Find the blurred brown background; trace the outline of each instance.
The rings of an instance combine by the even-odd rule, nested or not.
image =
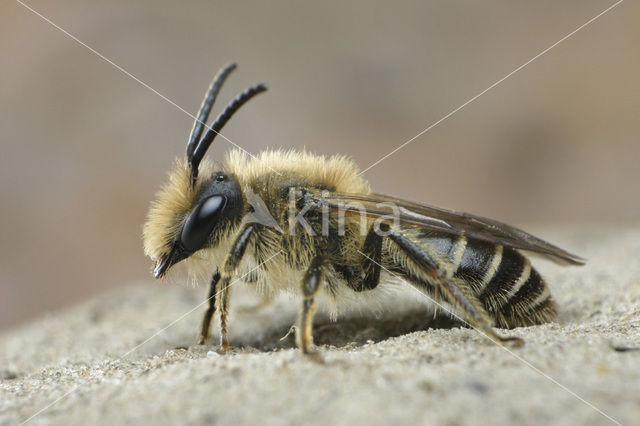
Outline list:
[[[264,80],[271,91],[252,102],[225,128],[224,135],[253,153],[267,147],[304,147],[322,154],[339,152],[352,156],[363,169],[614,3],[610,1],[439,1],[237,2],[119,1],[103,2],[31,0],[29,5],[187,110],[195,114],[211,77],[222,64],[235,59],[240,66],[222,93],[216,111],[245,86]],[[70,304],[111,287],[151,279],[149,260],[143,257],[140,235],[148,204],[174,158],[183,154],[192,119],[14,1],[0,4],[0,122],[2,150],[0,156],[0,329],[45,312]],[[640,219],[638,190],[640,149],[640,4],[628,0],[365,174],[377,191],[488,216],[515,224],[626,222]],[[220,155],[231,146],[220,137],[208,155]]]

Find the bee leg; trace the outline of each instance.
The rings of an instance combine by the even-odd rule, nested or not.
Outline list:
[[[223,351],[227,351],[232,349],[228,342],[227,322],[228,314],[229,301],[230,297],[229,284],[229,280],[224,280],[223,283],[224,286],[221,292],[221,299],[222,301],[221,306],[220,317],[221,339],[221,347]]]
[[[198,342],[199,345],[204,345],[207,341],[209,337],[209,332],[211,320],[216,308],[217,289],[217,285],[220,279],[220,274],[218,270],[216,270],[212,277],[210,284],[208,295],[208,299],[207,299],[209,303],[208,308],[203,317],[201,329]]]
[[[296,337],[297,345],[304,354],[309,354],[313,345],[312,321],[316,308],[314,297],[324,279],[325,274],[326,256],[318,255],[312,261],[303,279],[302,286],[303,294],[304,298],[302,308],[299,319],[299,326],[296,331]]]
[[[465,318],[473,328],[482,330],[489,338],[495,342],[499,342],[503,344],[510,342],[515,346],[520,346],[525,343],[521,338],[513,336],[500,336],[491,328],[491,322],[484,311],[480,308],[477,301],[472,302],[473,298],[465,295],[459,286],[452,280],[441,280],[440,285],[436,287],[441,289],[447,300],[464,313]]]
[[[227,325],[229,302],[230,294],[229,289],[231,278],[237,269],[243,257],[252,235],[257,231],[257,225],[252,223],[245,226],[236,239],[229,253],[226,258],[222,268],[221,300],[220,317],[221,343],[221,348],[226,351],[232,348],[228,345],[227,329]]]
[[[348,286],[355,291],[358,292],[375,289],[379,283],[381,270],[382,238],[376,231],[373,225],[368,232],[360,252],[362,254],[359,265],[333,265],[335,269],[341,273],[344,277]]]
[[[377,287],[379,283],[381,270],[382,242],[382,237],[376,231],[375,227],[373,225],[369,230],[362,248],[363,258],[362,268],[364,273],[364,278],[358,281],[356,286],[354,288],[356,291],[371,290]]]
[[[460,285],[450,278],[445,268],[413,242],[385,224],[381,224],[380,229],[415,263],[423,269],[430,276],[436,290],[436,294],[444,296],[446,300],[459,310],[463,315],[465,320],[474,328],[483,331],[490,339],[501,343],[512,342],[516,347],[524,344],[521,338],[508,336],[502,337],[491,328],[492,322],[473,294],[463,291],[465,287]]]

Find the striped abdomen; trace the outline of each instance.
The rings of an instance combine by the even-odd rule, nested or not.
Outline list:
[[[538,324],[547,322],[555,317],[556,309],[547,286],[537,271],[533,269],[528,259],[517,251],[511,248],[475,240],[470,240],[464,237],[436,236],[423,236],[422,242],[427,251],[435,250],[441,259],[448,259],[455,279],[466,283],[495,321],[497,326],[512,327]]]

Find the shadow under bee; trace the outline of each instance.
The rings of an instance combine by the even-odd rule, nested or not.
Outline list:
[[[464,326],[463,324],[450,317],[440,313],[434,317],[433,312],[425,309],[412,309],[403,313],[391,315],[385,315],[377,317],[371,314],[363,314],[344,315],[333,321],[326,314],[318,314],[314,327],[314,341],[316,346],[349,347],[358,347],[371,342],[375,343],[413,332],[431,329],[446,329]],[[296,315],[292,315],[287,321],[282,321],[274,325],[259,335],[231,337],[231,345],[238,349],[265,352],[296,347],[295,338],[295,333],[291,332],[291,326]]]

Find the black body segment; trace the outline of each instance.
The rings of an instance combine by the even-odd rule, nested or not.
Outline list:
[[[523,256],[514,250],[509,248],[504,248],[502,252],[502,257],[497,269],[491,278],[484,287],[479,296],[481,301],[487,306],[497,309],[503,305],[507,298],[509,291],[519,280],[524,275],[529,273],[525,269],[526,262]]]
[[[499,323],[507,327],[521,325],[533,325],[545,322],[554,317],[556,313],[556,306],[551,296],[550,291],[540,275],[535,269],[531,269],[531,273],[526,281],[501,309],[504,316],[504,321]]]
[[[401,231],[392,230],[389,234],[389,238],[402,247],[409,259],[428,268],[434,268],[435,259],[440,259],[440,278],[444,277],[444,271],[448,271],[447,275],[469,299],[491,319],[496,325],[509,328],[518,326],[538,324],[547,322],[555,316],[555,306],[545,282],[524,256],[514,249],[482,241],[442,234],[408,232],[412,237],[404,237]],[[417,273],[404,263],[396,261],[397,257],[386,256],[389,270],[396,272],[418,287],[426,290],[434,298],[439,297],[437,279]],[[464,247],[464,251],[455,255],[456,248]]]
[[[503,307],[504,310],[517,310],[518,307],[526,304],[532,308],[536,307],[530,303],[533,302],[545,292],[546,287],[539,273],[535,270],[531,268],[529,275],[524,283],[512,297],[507,302]],[[538,300],[539,305],[546,300],[546,299]]]
[[[455,272],[454,276],[467,282],[479,292],[483,287],[483,282],[491,267],[495,252],[495,245],[490,243],[473,240],[469,240]]]

